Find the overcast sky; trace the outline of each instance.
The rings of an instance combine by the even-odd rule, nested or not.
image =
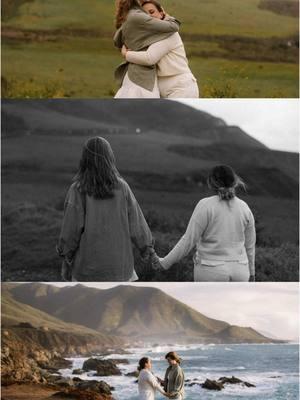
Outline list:
[[[269,333],[280,339],[295,340],[299,337],[299,322],[298,283],[258,283],[254,284],[244,283],[227,283],[223,284],[217,283],[152,283],[135,283],[130,285],[158,287],[165,292],[209,317],[223,320],[231,324],[243,326],[250,326],[265,333]],[[103,289],[110,288],[120,284],[112,283],[83,283],[86,285]],[[67,284],[61,283],[55,283],[56,285],[63,286]],[[71,282],[66,285],[74,285]]]
[[[227,124],[233,125],[237,125],[250,135],[259,140],[272,149],[288,151],[298,151],[299,137],[299,106],[298,99],[196,99],[187,99],[181,101],[201,110],[211,113],[213,115],[224,119]]]

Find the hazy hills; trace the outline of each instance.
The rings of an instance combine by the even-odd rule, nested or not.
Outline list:
[[[6,137],[18,136],[27,137],[26,142],[34,141],[39,148],[37,143],[48,139],[31,138],[28,136],[60,136],[57,153],[62,149],[67,141],[73,146],[80,143],[79,138],[97,135],[102,135],[110,141],[116,154],[119,167],[125,174],[146,172],[160,175],[166,180],[171,175],[180,175],[185,178],[194,180],[196,184],[201,181],[205,182],[207,169],[217,163],[226,163],[232,165],[242,175],[253,194],[271,195],[277,197],[297,197],[298,155],[294,153],[272,151],[238,127],[228,125],[221,119],[178,102],[141,100],[122,101],[56,100],[41,101],[27,100],[25,104],[15,101],[5,101],[3,105],[3,132]],[[34,160],[48,158],[47,169],[52,166],[51,153],[38,155],[35,151]]]
[[[229,126],[221,119],[178,102],[163,100],[146,100],[148,101],[131,99],[130,102],[126,100],[115,101],[103,100],[27,100],[26,104],[15,101],[5,100],[3,106],[3,122],[6,127],[4,133],[10,135],[16,132],[25,134],[29,132],[38,133],[55,132],[59,131],[63,134],[83,134],[92,130],[113,134],[128,134],[135,133],[138,128],[141,134],[147,134],[155,132],[177,136],[184,136],[198,139],[206,143],[228,143],[259,148],[266,148],[263,144],[253,138],[237,127]],[[19,130],[16,122],[19,121]]]
[[[177,342],[184,341],[192,342],[239,343],[247,342],[252,343],[272,342],[273,340],[262,335],[251,328],[244,328],[232,326],[225,322],[209,318],[171,297],[162,291],[154,288],[126,286],[117,286],[111,289],[101,290],[80,285],[62,288],[36,283],[15,285],[9,290],[14,299],[21,303],[29,305],[65,322],[81,325],[108,335],[118,336],[127,340],[140,340],[144,341],[159,340],[164,343],[176,340]]]
[[[295,280],[298,276],[298,202],[298,154],[270,150],[238,127],[227,126],[224,121],[212,115],[173,101],[158,101],[70,100],[49,100],[3,101],[2,174],[2,204],[3,208],[2,229],[2,280],[17,281],[60,281],[60,260],[54,252],[61,224],[64,196],[77,169],[83,145],[89,136],[101,135],[109,141],[115,153],[118,169],[134,191],[156,240],[156,249],[159,255],[165,254],[183,233],[194,207],[200,199],[211,194],[206,185],[208,171],[217,164],[226,163],[233,166],[246,183],[248,192],[239,194],[251,207],[258,222],[258,246],[264,246],[257,251],[257,280]],[[141,281],[156,280],[184,281],[193,279],[192,261],[184,261],[169,272],[154,276],[140,269],[137,261],[136,265]]]
[[[18,288],[18,285],[10,284],[7,285],[3,284],[2,289],[1,303],[2,313],[1,320],[2,326],[9,327],[15,327],[22,323],[28,323],[34,327],[41,329],[45,332],[52,332],[54,331],[62,337],[66,335],[76,341],[81,340],[85,344],[91,344],[101,347],[112,347],[122,344],[122,340],[111,335],[106,335],[100,332],[84,326],[66,322],[40,310],[25,303],[16,300],[10,291],[13,287]],[[62,346],[64,341],[60,339]],[[66,341],[65,346],[69,345]]]

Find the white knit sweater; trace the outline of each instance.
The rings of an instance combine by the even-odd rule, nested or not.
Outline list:
[[[157,64],[157,73],[158,77],[164,77],[182,74],[191,73],[182,40],[178,32],[176,32],[166,39],[157,42],[149,46],[149,48],[145,51],[128,51],[126,55],[126,60],[131,63],[142,65],[153,65]]]
[[[215,261],[249,261],[250,276],[255,274],[255,246],[256,238],[254,217],[250,209],[246,203],[240,199],[236,197],[228,201],[220,200],[218,196],[212,196],[201,200],[197,205],[192,215],[185,233],[176,245],[167,256],[161,259],[162,266],[166,269],[184,257],[196,246],[196,253],[194,260],[196,265],[206,260]]]

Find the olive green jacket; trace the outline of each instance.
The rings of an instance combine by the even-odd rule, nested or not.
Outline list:
[[[152,44],[165,39],[172,35],[173,33],[178,32],[180,23],[174,18],[169,16],[162,20],[154,18],[150,16],[140,8],[136,7],[129,11],[126,20],[114,35],[114,42],[115,46],[121,49],[124,43],[129,50],[138,51],[142,51],[147,49]],[[126,73],[128,72],[128,76],[131,81],[147,90],[152,91],[155,85],[156,73],[156,66],[145,66],[124,62],[118,66],[115,72],[115,78],[121,86]]]
[[[183,399],[184,393],[184,386],[185,380],[184,373],[180,366],[178,365],[172,365],[174,366],[169,366],[166,371],[164,381],[164,388],[165,392],[170,393],[172,399],[177,399],[181,395]]]

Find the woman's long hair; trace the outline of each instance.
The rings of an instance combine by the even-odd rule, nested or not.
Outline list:
[[[177,354],[177,353],[173,351],[171,352],[170,352],[165,355],[165,359],[169,359],[168,358],[175,361],[179,364],[181,363],[181,359]]]
[[[144,357],[139,360],[138,371],[140,371],[144,369],[146,364],[149,362],[149,358],[148,357]]]
[[[236,188],[241,186],[244,190],[246,186],[242,179],[240,178],[230,166],[226,165],[218,165],[211,170],[209,174],[207,182],[208,182],[208,186],[216,192],[221,200],[229,200],[235,197],[236,193]]]
[[[108,141],[101,137],[95,137],[88,140],[84,145],[78,171],[73,180],[73,181],[78,183],[78,187],[81,193],[85,193],[97,199],[102,199],[114,197],[114,190],[118,183],[119,173],[115,164],[115,158],[111,147]]]
[[[135,7],[139,7],[140,9],[140,4],[138,0],[117,0],[116,3],[116,13],[115,24],[117,29],[120,28],[124,21],[125,21],[130,10]]]

